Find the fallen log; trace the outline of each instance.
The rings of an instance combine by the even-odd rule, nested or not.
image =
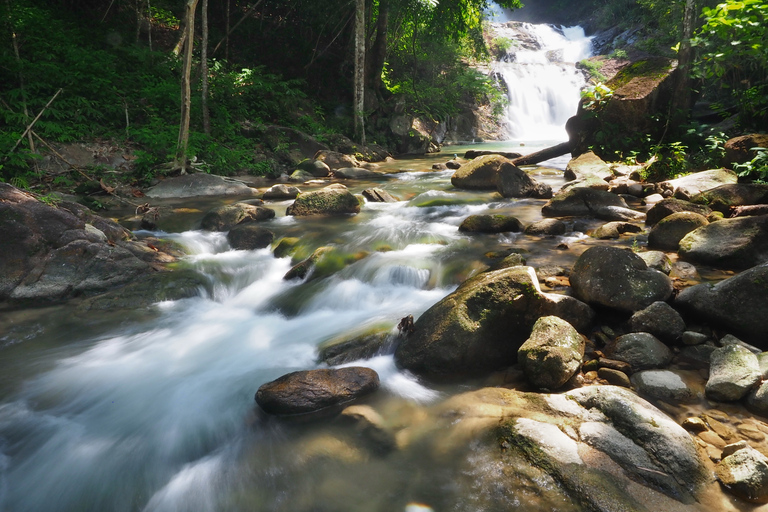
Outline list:
[[[513,152],[505,152],[485,150],[469,150],[464,153],[464,158],[470,160],[481,156],[490,155],[499,155],[504,157],[510,159],[518,158],[522,156],[521,153]]]
[[[533,153],[512,159],[512,163],[516,166],[531,165],[570,153],[571,149],[571,145],[570,142],[564,142],[553,146],[549,147]]]

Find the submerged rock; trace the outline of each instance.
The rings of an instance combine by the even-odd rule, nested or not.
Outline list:
[[[379,386],[379,376],[373,369],[362,367],[347,367],[336,369],[323,369],[293,372],[260,386],[254,399],[264,412],[275,415],[291,415],[308,413],[344,403],[374,392]]]
[[[333,184],[319,190],[303,193],[297,197],[293,204],[288,207],[286,211],[287,215],[299,216],[322,215],[335,215],[356,214],[360,212],[360,205],[359,201],[344,185],[338,184]]]
[[[227,239],[231,247],[236,250],[252,250],[265,248],[271,245],[274,240],[275,234],[271,231],[252,222],[238,224],[227,233]]]

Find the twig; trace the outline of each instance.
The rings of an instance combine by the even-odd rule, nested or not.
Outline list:
[[[12,149],[8,152],[9,154],[14,152],[24,138],[31,130],[34,125],[48,108],[56,98],[64,89],[60,88],[39,113],[25,130]],[[6,155],[6,159],[8,158]]]

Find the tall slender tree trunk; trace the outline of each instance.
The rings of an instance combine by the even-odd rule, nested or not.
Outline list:
[[[671,107],[672,111],[671,115],[674,123],[678,124],[685,121],[689,116],[692,105],[692,92],[691,69],[693,61],[693,49],[690,42],[693,35],[694,29],[696,10],[696,0],[685,0],[682,38],[678,52],[678,76],[675,86]]]
[[[18,69],[19,84],[21,96],[23,115],[24,113],[25,123],[29,123],[30,119],[27,102],[24,76],[17,35],[13,18],[10,0],[6,0],[8,15],[8,24],[11,34],[13,48],[16,62]],[[31,132],[28,132],[28,140],[30,151],[35,152],[35,147],[34,140]]]
[[[364,105],[365,77],[365,61],[366,45],[365,22],[365,0],[356,0],[355,33],[354,58],[355,62],[354,77],[354,124],[355,140],[365,146]]]
[[[148,45],[151,53],[153,49],[152,36],[152,22],[153,18],[151,8],[151,0],[147,0],[148,30]]]
[[[209,79],[208,56],[208,0],[202,0],[202,23],[201,72],[202,85],[201,83],[202,95],[201,102],[203,121],[203,127],[205,135],[210,135],[211,131],[210,126],[210,115],[208,103],[209,95]]]
[[[366,85],[367,89],[366,94],[374,94],[381,100],[381,95],[382,75],[387,53],[389,22],[390,0],[379,0],[378,9],[378,16],[376,20],[376,37],[366,58]]]
[[[230,4],[231,0],[226,0],[226,20],[225,35],[226,33],[225,40],[225,60],[229,61],[229,42],[230,20]]]
[[[188,0],[185,9],[185,25],[186,39],[184,50],[183,64],[181,86],[181,117],[178,141],[174,167],[180,169],[183,175],[186,171],[187,152],[189,137],[190,114],[191,104],[191,84],[190,84],[194,38],[195,14],[198,0]]]

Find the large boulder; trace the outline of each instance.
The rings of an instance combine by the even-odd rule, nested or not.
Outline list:
[[[294,199],[302,192],[296,187],[283,184],[276,184],[265,191],[262,197],[267,200],[277,200]]]
[[[243,222],[257,222],[271,219],[275,217],[275,211],[266,207],[244,203],[235,203],[214,208],[206,213],[201,220],[201,229],[211,231],[226,231]]]
[[[314,177],[319,178],[330,176],[331,169],[327,163],[322,160],[308,159],[298,163],[297,169],[310,174]],[[341,162],[345,159],[342,157],[338,157]]]
[[[364,168],[356,167],[343,167],[345,168],[340,168],[333,171],[333,177],[341,179],[368,179],[380,177],[380,174]]]
[[[728,215],[733,207],[749,205],[768,204],[768,184],[744,183],[735,183],[720,186],[710,190],[701,193],[691,198],[692,202],[699,204],[706,205],[712,209]]]
[[[713,169],[699,172],[671,180],[661,183],[662,187],[672,190],[675,197],[680,199],[689,200],[698,194],[725,184],[735,184],[738,180],[738,176],[732,171],[728,169]]]
[[[360,212],[360,202],[344,185],[338,184],[333,184],[319,190],[303,193],[298,196],[292,205],[287,208],[286,214],[296,216],[325,215],[333,215],[356,214]]]
[[[725,165],[732,166],[735,164],[744,163],[752,160],[756,154],[753,148],[761,147],[768,148],[768,134],[748,134],[729,139],[725,144]]]
[[[451,182],[454,187],[462,189],[489,190],[496,190],[498,183],[498,174],[501,167],[504,164],[512,165],[508,159],[502,156],[492,154],[478,157],[464,164],[452,175]]]
[[[256,189],[250,188],[244,183],[235,179],[202,173],[194,173],[165,179],[145,192],[146,196],[153,199],[172,198],[181,198],[201,196],[252,196],[257,193]]]
[[[535,322],[542,316],[557,316],[567,321],[581,332],[591,324],[594,313],[587,305],[568,296],[542,293],[534,270],[530,267],[516,266],[482,273],[466,281],[456,290],[423,313],[415,323],[413,332],[401,341],[395,353],[395,361],[400,367],[437,380],[449,380],[469,376],[477,376],[515,363],[518,349],[528,337]]]
[[[768,215],[726,219],[703,226],[687,234],[679,243],[679,253],[682,258],[691,261],[721,267],[739,269],[749,268],[768,261]]]
[[[255,397],[256,402],[265,413],[276,415],[291,415],[315,412],[322,409],[348,402],[377,390],[379,386],[379,376],[373,369],[362,367],[346,367],[337,369],[323,369],[292,372],[259,387]]]
[[[666,217],[653,226],[648,236],[648,248],[670,251],[677,251],[680,241],[690,232],[709,223],[705,217],[699,214],[692,212],[679,212]]]
[[[459,231],[466,232],[494,233],[509,232],[519,232],[523,231],[524,227],[521,221],[515,217],[508,215],[495,214],[497,215],[472,215],[463,220],[459,227]]]
[[[521,198],[530,197],[535,198],[548,199],[552,197],[552,190],[550,186],[544,183],[538,182],[532,178],[524,171],[510,163],[503,163],[499,169],[497,179],[497,190],[504,198]]]
[[[558,193],[542,207],[542,214],[547,217],[576,216],[596,216],[597,210],[602,207],[611,206],[624,208],[628,208],[627,204],[620,196],[604,191],[581,187],[575,187]]]
[[[674,198],[666,198],[653,205],[648,211],[646,215],[646,225],[653,226],[666,217],[674,213],[685,212],[692,212],[707,217],[712,211],[709,207],[703,204],[697,204],[685,200]]]
[[[327,166],[332,171],[337,169],[353,167],[360,167],[362,164],[354,156],[343,154],[339,152],[327,150],[320,150],[314,156],[314,160],[321,162]],[[315,176],[315,171],[311,173]],[[327,173],[322,175],[327,177]],[[318,170],[318,176],[321,171]]]
[[[611,308],[627,312],[634,312],[642,309],[657,301],[665,301],[671,297],[673,289],[671,279],[657,270],[649,269],[644,260],[630,250],[611,247],[592,247],[583,253],[576,261],[570,275],[570,281],[575,297],[587,303]]]
[[[252,222],[238,224],[227,233],[227,239],[231,247],[236,250],[252,250],[265,248],[270,246],[274,240],[275,236],[273,232]]]
[[[710,357],[710,372],[706,387],[706,394],[708,398],[717,401],[737,401],[746,396],[753,386],[760,381],[762,376],[756,355],[741,345],[735,344],[730,344],[713,351]]]
[[[768,340],[765,335],[766,331],[765,320],[768,316],[768,264],[763,264],[742,272],[737,275],[721,281],[715,284],[705,283],[683,289],[674,301],[676,308],[697,318],[719,326],[723,326],[743,339],[758,346],[764,350],[768,350]]]
[[[608,178],[612,178],[613,174],[609,165],[600,158],[592,151],[588,151],[569,161],[566,167],[564,174],[565,179],[569,181],[581,179],[584,179],[590,176],[595,176],[604,181]]]
[[[585,350],[585,338],[565,320],[554,316],[540,317],[534,325],[530,336],[519,349],[517,358],[529,381],[537,387],[552,390],[559,389],[577,372],[581,365]]]

